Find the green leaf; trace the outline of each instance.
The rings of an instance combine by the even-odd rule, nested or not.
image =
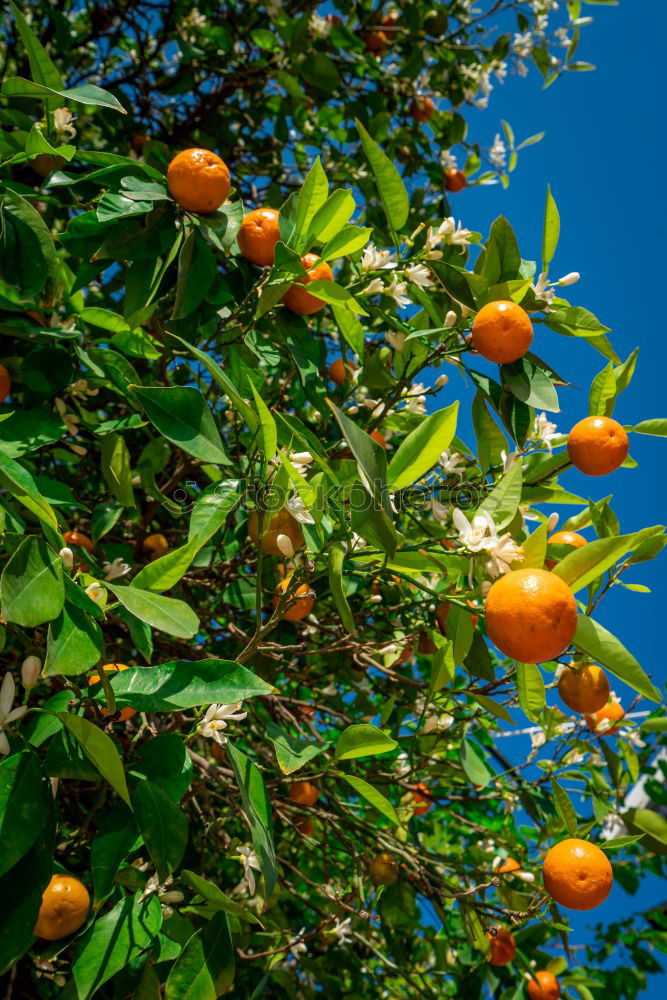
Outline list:
[[[296,206],[294,239],[297,249],[305,248],[309,230],[318,210],[326,203],[328,192],[328,181],[318,156],[315,160],[298,195]]]
[[[373,232],[371,228],[362,228],[352,225],[345,227],[325,244],[321,251],[321,258],[328,261],[353,254],[366,245]]]
[[[122,763],[117,747],[111,738],[94,724],[83,718],[66,712],[58,712],[57,716],[66,728],[76,739],[85,755],[126,804],[131,807],[130,799]]]
[[[210,463],[227,465],[231,462],[225,452],[210,409],[202,393],[197,388],[186,386],[164,387],[145,387],[133,385],[132,390],[140,401],[148,417],[164,437],[194,457]]]
[[[4,487],[21,504],[38,518],[49,529],[57,531],[57,522],[55,513],[50,505],[43,497],[30,473],[19,464],[0,450],[0,486]]]
[[[363,359],[364,353],[364,329],[362,325],[355,315],[348,310],[342,308],[334,305],[332,310],[336,324],[342,336],[354,353]]]
[[[100,446],[102,474],[112,494],[119,503],[126,507],[134,507],[135,503],[131,479],[131,462],[129,450],[123,436],[119,434],[108,434],[101,438]]]
[[[165,1000],[214,1000],[229,991],[234,979],[235,962],[233,946],[226,913],[218,911],[202,930],[197,930],[188,941],[169,973],[165,990]]]
[[[170,874],[178,868],[186,848],[188,837],[188,821],[184,813],[153,780],[139,780],[132,794],[132,802],[138,828],[145,845],[155,866],[160,882],[164,882]]]
[[[523,560],[521,564],[521,568],[543,568],[547,549],[548,525],[546,522],[542,524],[523,541],[521,545],[523,553]]]
[[[199,539],[194,539],[181,547],[173,550],[144,566],[133,580],[133,586],[142,589],[155,592],[162,592],[170,589],[178,583],[190,566],[201,544]]]
[[[614,403],[617,393],[617,388],[613,365],[610,361],[605,368],[593,379],[590,389],[588,411],[589,415],[600,415],[611,416],[614,409]]]
[[[515,516],[521,499],[522,485],[522,464],[520,461],[512,465],[508,472],[503,475],[492,490],[485,498],[478,510],[488,512],[492,517],[499,532],[509,525]]]
[[[277,433],[276,424],[273,416],[252,381],[250,384],[258,411],[261,431],[262,449],[266,463],[270,462],[275,456],[277,449]]]
[[[261,921],[252,911],[242,904],[231,899],[216,885],[190,870],[184,869],[180,874],[179,879],[210,904],[217,910],[221,910],[237,917],[247,922],[261,925]]]
[[[170,332],[170,337],[177,341],[201,362],[217,383],[230,398],[235,408],[241,415],[251,430],[255,430],[258,425],[258,420],[256,414],[240,395],[233,382],[216,361],[207,354],[192,345],[176,334]]]
[[[355,634],[356,626],[344,591],[343,580],[343,567],[345,555],[342,549],[334,545],[329,551],[329,584],[333,598],[344,628],[350,634]]]
[[[448,448],[455,434],[459,405],[457,400],[445,408],[428,416],[405,438],[392,458],[387,474],[390,487],[395,490],[408,486],[416,481],[435,465],[441,453]]]
[[[116,597],[127,610],[141,621],[168,634],[181,638],[191,638],[198,632],[199,622],[195,611],[182,601],[162,596],[131,586],[121,586],[111,583],[105,582],[105,586],[113,592]]]
[[[551,571],[565,581],[575,593],[595,580],[616,563],[629,551],[636,546],[636,534],[595,540],[580,548],[568,553]]]
[[[133,896],[125,896],[107,913],[97,919],[76,946],[72,969],[79,1000],[88,1000],[98,993],[101,986],[127,966],[143,951],[148,948],[157,935],[162,924],[162,910],[156,895],[152,894],[142,900],[140,892]]]
[[[661,702],[661,692],[653,685],[636,659],[621,643],[615,636],[590,617],[580,614],[578,618],[578,626],[573,640],[575,645],[593,661],[605,667],[613,674],[650,700]]]
[[[509,389],[516,398],[530,406],[553,412],[560,412],[560,407],[556,391],[551,380],[544,370],[529,359],[524,357],[510,364],[500,365],[501,381],[505,387]]]
[[[459,757],[461,765],[466,776],[473,785],[478,788],[482,788],[486,787],[493,777],[493,773],[489,770],[484,759],[483,752],[479,746],[470,740],[464,739],[461,744],[459,752]]]
[[[171,661],[150,667],[138,667],[110,674],[109,680],[118,704],[122,706],[129,705],[141,712],[171,712],[218,703],[232,704],[249,698],[271,694],[275,689],[245,667],[232,661],[212,658],[195,661]]]
[[[361,757],[376,756],[391,751],[398,745],[395,740],[373,725],[364,723],[349,726],[342,732],[337,741],[335,751],[335,760],[354,759]]]
[[[40,214],[28,201],[11,191],[6,191],[3,196],[3,209],[18,226],[21,254],[29,257],[28,269],[31,273],[29,284],[24,283],[23,290],[25,294],[37,293],[43,289],[48,278],[53,285],[57,280],[57,261],[55,247],[51,233]]]
[[[642,421],[630,429],[634,432],[646,435],[661,436],[667,436],[667,418],[653,418]]]
[[[217,271],[216,259],[208,245],[197,231],[192,230],[182,246],[179,255],[178,274],[176,286],[176,296],[172,316],[174,320],[190,315],[202,302],[208,293],[216,277]]]
[[[546,271],[550,262],[553,258],[558,243],[560,230],[560,219],[558,210],[549,185],[548,186],[545,207],[542,240],[542,270]]]
[[[531,721],[535,721],[546,704],[545,685],[540,669],[536,664],[517,663],[517,685],[519,702],[520,706],[526,715]]]
[[[25,751],[0,760],[0,836],[2,840],[2,853],[0,857],[0,878],[10,869],[29,851],[51,814],[47,800],[48,788],[40,770],[39,760],[33,752]]]
[[[308,742],[292,736],[280,729],[272,723],[267,723],[267,734],[274,746],[279,767],[283,774],[291,774],[304,766],[330,746],[330,742]]]
[[[94,621],[78,606],[68,601],[60,614],[49,626],[47,640],[47,653],[43,673],[45,677],[60,675],[78,675],[98,664],[102,655],[103,639],[99,625]]]
[[[250,825],[253,845],[265,882],[265,899],[270,897],[277,879],[277,870],[271,820],[271,804],[260,771],[250,759],[230,742],[227,742],[227,755],[232,766],[241,795],[243,809]]]
[[[41,43],[31,29],[16,4],[11,2],[11,6],[16,26],[27,53],[32,77],[36,83],[62,90],[65,84],[59,72]],[[54,106],[62,102],[56,102]]]
[[[551,782],[552,792],[556,808],[564,824],[570,835],[574,837],[576,834],[578,824],[576,811],[565,789],[552,777]]]
[[[472,413],[473,425],[478,447],[478,459],[482,472],[486,473],[491,465],[498,465],[502,464],[501,452],[508,452],[507,440],[489,412],[482,392],[478,390],[475,395],[472,407]]]
[[[2,615],[7,621],[29,628],[33,628],[57,617],[63,609],[65,596],[61,558],[41,538],[31,535],[24,539],[5,565],[0,581],[0,591]]]
[[[310,223],[309,240],[314,239],[321,243],[325,243],[337,235],[349,220],[355,209],[355,202],[351,191],[344,189],[336,189],[316,211]]]
[[[409,212],[409,199],[404,183],[394,165],[381,148],[374,141],[359,120],[355,119],[365,153],[374,175],[378,189],[390,227],[395,231],[400,231],[407,221]]]
[[[42,893],[52,876],[55,827],[53,797],[49,794],[46,798],[47,817],[36,840],[26,854],[0,880],[1,898],[12,903],[0,908],[0,976],[15,964],[34,942],[33,931],[42,900]]]
[[[502,705],[485,696],[471,691],[471,696],[488,712],[498,718],[514,726],[515,723],[510,714]]]
[[[77,103],[105,107],[125,114],[126,112],[114,96],[92,84],[87,84],[67,89],[61,87],[47,86],[17,77],[5,79],[0,92],[7,97],[49,98],[51,96],[57,96],[69,103]],[[63,104],[61,99],[57,104]]]
[[[109,809],[104,810],[99,816],[96,825],[96,832],[91,844],[91,865],[93,880],[95,904],[99,904],[111,891],[119,868],[128,855],[138,848],[141,844],[132,813],[123,802],[118,802]]]
[[[193,762],[181,737],[175,733],[163,733],[140,745],[137,751],[138,762],[133,765],[132,775],[138,774],[155,783],[167,794],[172,801],[178,802],[189,788],[193,774]]]
[[[395,809],[390,800],[376,788],[365,780],[353,775],[348,775],[341,772],[341,776],[355,791],[359,795],[366,799],[370,804],[387,818],[392,824],[396,826],[400,825],[400,821]]]
[[[622,836],[606,841],[600,841],[598,846],[606,852],[621,849],[636,843],[644,838],[644,834],[637,835]]]
[[[360,473],[363,473],[363,480],[365,488],[370,489],[377,506],[389,512],[389,504],[388,491],[386,487],[387,477],[387,466],[386,455],[383,448],[330,401],[329,405],[340,427],[342,433],[357,461]]]
[[[188,534],[188,541],[195,541],[200,549],[226,521],[228,516],[240,499],[240,485],[239,480],[228,480],[216,484],[201,494],[197,499],[191,512]]]
[[[113,528],[119,519],[123,511],[122,506],[111,502],[103,502],[96,505],[91,518],[91,537],[94,543],[98,541]]]

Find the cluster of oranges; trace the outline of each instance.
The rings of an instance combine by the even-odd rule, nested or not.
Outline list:
[[[179,152],[170,162],[167,174],[168,188],[175,201],[185,210],[201,214],[209,214],[218,210],[228,197],[231,181],[229,169],[221,158],[209,150],[194,148]],[[241,254],[250,262],[261,267],[271,266],[274,261],[276,245],[281,238],[278,211],[264,206],[248,213],[242,221],[237,240]],[[307,253],[300,260],[306,274],[299,277],[283,296],[282,301],[292,312],[301,315],[311,315],[321,310],[325,304],[323,300],[307,292],[303,286],[319,281],[333,281],[333,274],[328,262],[319,260],[316,254]]]

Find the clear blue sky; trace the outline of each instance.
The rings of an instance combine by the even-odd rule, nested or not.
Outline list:
[[[667,4],[655,0],[624,0],[619,7],[587,6],[584,13],[594,15],[594,24],[584,30],[577,58],[597,64],[596,72],[568,74],[544,92],[536,71],[526,80],[511,78],[494,90],[488,110],[471,114],[471,137],[489,146],[501,117],[510,122],[518,140],[546,129],[545,139],[522,153],[508,190],[492,187],[468,189],[451,197],[453,212],[469,229],[486,233],[495,216],[505,213],[515,229],[523,257],[537,259],[546,186],[550,183],[561,214],[561,239],[551,272],[552,279],[574,270],[581,271],[582,282],[564,291],[572,303],[589,307],[613,332],[609,337],[623,360],[636,345],[640,346],[638,368],[630,388],[619,398],[615,415],[624,424],[667,414],[667,395],[662,388],[667,359],[662,300],[665,261],[664,132],[664,67],[667,38]],[[667,440],[631,434],[631,453],[640,467],[595,480],[568,471],[562,482],[573,491],[597,499],[610,494],[624,533],[665,519],[667,512],[664,493]],[[627,578],[652,588],[650,596],[618,589],[605,600],[595,617],[619,636],[661,687],[667,679],[667,664],[658,624],[664,619],[666,558],[642,565]],[[533,350],[581,387],[559,390],[563,413],[554,417],[563,432],[587,413],[587,390],[592,376],[604,366],[604,359],[583,342],[538,328]],[[653,879],[632,898],[617,886],[605,906],[590,914],[571,914],[575,938],[586,940],[585,927],[631,914],[667,898],[665,887]],[[667,976],[653,976],[645,997],[665,996]],[[517,758],[526,750],[525,738],[503,740],[503,750],[514,744]],[[613,688],[628,701],[630,692],[614,679]],[[447,389],[440,394],[439,405],[445,405]]]

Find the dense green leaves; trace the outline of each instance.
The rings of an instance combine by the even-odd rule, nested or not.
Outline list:
[[[103,778],[105,778],[120,797],[130,806],[130,800],[126,780],[118,750],[112,739],[92,723],[85,719],[65,712],[59,712],[58,717],[62,723],[78,742],[83,752]]]
[[[65,597],[61,559],[43,540],[31,535],[22,541],[5,566],[0,579],[0,592],[2,603],[2,615],[6,620],[27,627],[33,627],[52,620],[60,614],[63,608]]]
[[[138,829],[154,864],[161,883],[177,868],[184,854],[188,836],[188,822],[185,816],[164,791],[157,784],[150,780],[143,780],[138,782],[132,794],[132,800]]]
[[[166,986],[165,1000],[214,1000],[229,990],[234,978],[234,953],[226,915],[223,911],[213,917],[201,932],[194,934],[187,943],[181,955],[172,968]]]
[[[449,447],[456,431],[458,408],[458,401],[443,409],[428,416],[407,436],[393,456],[387,471],[388,484],[394,489],[401,489],[420,479],[437,461],[440,455]]]
[[[265,883],[265,898],[270,896],[277,879],[277,869],[271,819],[271,806],[261,774],[256,765],[242,752],[236,747],[228,742],[227,751],[240,792],[244,810],[250,826],[253,845]]]
[[[191,455],[202,460],[219,464],[228,464],[228,459],[210,410],[200,390],[185,386],[158,388],[133,386],[132,389],[144,408],[148,417],[165,437]]]

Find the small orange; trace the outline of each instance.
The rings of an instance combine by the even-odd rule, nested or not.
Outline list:
[[[280,240],[279,213],[275,208],[259,208],[247,214],[241,224],[237,239],[238,245],[242,255],[251,262],[259,266],[264,267],[272,265],[274,261],[276,243]]]
[[[398,864],[392,855],[386,852],[381,852],[370,862],[368,871],[372,882],[376,886],[387,886],[392,884],[398,879],[399,873]]]
[[[319,280],[328,281],[333,281],[333,273],[328,263],[322,260],[319,264],[315,262],[319,259],[316,254],[308,253],[301,258],[301,262],[307,272],[306,276],[299,277],[283,296],[281,301],[293,312],[299,315],[310,315],[318,312],[324,307],[325,302],[306,291],[302,286]]]
[[[514,937],[508,930],[501,928],[495,928],[495,933],[488,933],[487,936],[490,942],[490,949],[487,960],[491,965],[498,966],[502,966],[506,965],[512,961],[516,952],[516,943]]]
[[[314,597],[313,592],[308,584],[301,584],[291,596],[292,605],[288,605],[282,616],[284,620],[294,622],[301,620],[309,614],[314,604]],[[280,580],[275,590],[273,600],[273,607],[277,607],[283,592],[288,588],[291,578],[290,576]]]
[[[288,792],[290,799],[297,804],[311,806],[315,804],[319,797],[319,789],[313,784],[306,780],[294,781],[290,786]]]
[[[64,158],[59,155],[55,155],[47,153],[40,153],[31,160],[30,164],[32,168],[40,177],[45,178],[49,176],[53,171],[61,169],[65,162]]]
[[[511,857],[502,861],[495,870],[496,874],[509,874],[521,870],[521,866],[517,860]]]
[[[608,703],[610,692],[610,687],[608,679],[601,667],[593,663],[586,663],[574,665],[565,669],[560,676],[558,683],[558,691],[563,702],[572,710],[581,713],[595,713],[604,708]]]
[[[8,370],[4,365],[0,364],[0,404],[11,394],[11,377]]]
[[[570,909],[579,910],[588,910],[596,907],[605,901],[611,890],[613,882],[613,875],[611,865],[605,853],[592,843],[576,838],[569,838],[558,843],[548,851],[543,864],[544,887],[554,901]]]
[[[614,700],[609,700],[602,708],[590,715],[585,716],[586,722],[589,727],[599,734],[608,736],[616,734],[620,727],[611,725],[608,727],[601,723],[613,723],[621,720],[625,717],[625,713],[620,703]]]
[[[381,30],[374,30],[361,35],[368,51],[379,56],[383,56],[393,36],[392,32],[388,33]],[[379,23],[382,28],[393,28],[398,23],[399,17],[399,13],[395,11],[382,17]]]
[[[527,313],[517,304],[509,300],[499,300],[485,304],[476,315],[472,329],[472,344],[479,354],[487,360],[501,364],[513,362],[524,356],[530,347],[533,337],[533,326]]]
[[[534,973],[535,978],[531,978],[528,982],[527,991],[530,1000],[559,1000],[560,996],[560,987],[557,979],[553,973],[547,970],[541,970]]]
[[[331,381],[338,385],[344,385],[350,380],[352,373],[356,370],[356,366],[349,362],[345,363],[342,358],[338,358],[333,361],[328,370],[328,374]]]
[[[549,537],[548,541],[553,544],[568,546],[574,548],[580,548],[588,544],[588,540],[583,536],[576,532],[564,530],[556,532]],[[546,560],[545,564],[548,570],[552,570],[558,561]]]
[[[565,582],[547,570],[526,568],[510,572],[498,578],[490,588],[485,605],[487,634],[500,651],[520,662],[538,663],[553,659],[564,651],[573,639],[577,627],[578,613],[575,598]]]
[[[446,190],[452,193],[458,193],[466,187],[467,183],[466,175],[460,170],[454,167],[450,167],[445,174],[445,184]]]
[[[311,837],[314,835],[315,827],[314,821],[311,817],[307,817],[296,823],[296,830],[303,836],[307,836]]]
[[[387,450],[387,444],[386,440],[382,434],[379,430],[374,430],[370,433],[370,437],[384,449]]]
[[[101,669],[105,672],[121,672],[130,668],[127,664],[113,662],[103,665]],[[137,711],[133,708],[128,706],[121,709],[118,717],[118,721],[123,722],[133,717]],[[99,682],[100,678],[100,674],[92,674],[88,682],[89,686]],[[101,709],[103,715],[106,716],[109,714],[106,707]]]
[[[171,161],[168,168],[167,177],[169,191],[176,202],[185,210],[203,214],[208,214],[216,211],[227,199],[231,185],[229,169],[221,158],[209,150],[198,148],[191,148],[178,153]]]
[[[430,97],[418,96],[410,103],[408,110],[410,116],[415,122],[420,124],[427,123],[431,118],[435,110],[435,105],[433,101]]]
[[[264,553],[276,556],[285,556],[283,552],[278,545],[278,535],[285,535],[290,541],[295,551],[303,547],[304,543],[304,536],[299,523],[290,513],[287,509],[283,508],[271,515],[268,528],[262,536],[262,548]],[[255,544],[259,544],[259,519],[257,511],[251,511],[248,520],[248,533],[251,539]],[[268,515],[266,511],[262,522],[265,527]]]
[[[163,556],[169,551],[169,544],[165,536],[160,533],[153,533],[145,537],[143,543],[143,551],[148,556],[151,561]]]
[[[37,937],[50,941],[57,941],[70,935],[79,929],[86,921],[90,905],[89,893],[81,881],[73,876],[57,874],[52,876],[50,881],[43,893],[37,921],[33,932]]]
[[[73,531],[68,531],[63,534],[63,537],[67,545],[73,545],[82,548],[92,555],[94,548],[94,544],[90,538],[84,534],[75,530]]]
[[[450,609],[452,606],[450,601],[444,601],[437,605],[436,612],[436,619],[438,628],[442,635],[447,635],[446,628],[446,624]],[[477,627],[479,616],[475,614],[470,616],[473,630]],[[470,608],[474,608],[475,606],[472,601],[468,600],[467,603]]]
[[[567,448],[569,456],[573,464],[579,471],[591,476],[601,476],[612,472],[620,467],[628,454],[629,444],[627,433],[617,421],[605,416],[589,416],[577,423],[568,434]]]
[[[413,812],[415,816],[421,816],[428,812],[435,803],[429,793],[428,787],[423,783],[418,783],[415,789],[412,790],[412,797],[414,801]]]

